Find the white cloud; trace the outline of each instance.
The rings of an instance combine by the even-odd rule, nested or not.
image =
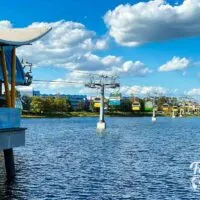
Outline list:
[[[95,44],[95,48],[98,50],[103,50],[107,48],[108,48],[109,38],[108,37],[105,37],[98,39]]]
[[[122,67],[118,69],[120,71],[118,72],[125,73],[126,75],[128,74],[132,76],[146,76],[147,74],[153,72],[148,68],[147,68],[145,64],[139,61],[134,62],[132,61],[127,61],[123,63]]]
[[[77,63],[77,68],[78,70],[87,71],[98,71],[107,69],[111,66],[110,64],[112,63],[108,63],[104,62],[104,59],[106,59],[109,57],[102,58],[96,55],[89,53],[86,54],[79,58],[78,62]]]
[[[43,83],[42,86],[37,83],[35,86],[40,89],[48,89],[52,91],[63,91],[63,89],[68,87],[68,88],[73,86],[73,89],[77,87],[78,88],[82,88],[79,93],[86,93],[89,91],[90,95],[92,93],[96,93],[96,90],[92,91],[91,89],[84,89],[84,84],[91,80],[89,78],[94,77],[96,81],[98,79],[98,75],[102,74],[106,75],[139,76],[144,76],[151,72],[150,71],[144,64],[138,61],[135,62],[131,61],[123,61],[123,59],[119,57],[113,56],[108,55],[110,56],[101,57],[91,54],[87,54],[80,58],[79,63],[78,61],[74,67],[76,67],[72,70],[69,70],[65,77],[63,78],[59,78],[54,80],[52,80],[56,82]],[[77,82],[77,84],[75,83],[71,84],[68,82]],[[83,84],[78,84],[81,83]]]
[[[77,68],[77,69],[87,71],[95,71],[100,73],[115,74],[121,75],[138,76],[145,76],[151,72],[151,70],[143,63],[139,61],[130,61],[132,60],[127,61],[120,57],[113,56],[109,55],[104,57],[100,57],[92,54],[86,54],[88,55],[84,55],[83,60],[82,60]]]
[[[192,96],[199,96],[200,94],[200,88],[194,88],[184,93],[187,95]]]
[[[110,36],[114,38],[118,44],[126,46],[137,46],[149,42],[161,41],[170,39],[186,37],[195,36],[200,35],[200,0],[185,0],[182,4],[178,5],[171,5],[164,0],[153,0],[146,2],[140,2],[133,5],[128,4],[120,5],[113,10],[108,11],[104,17],[104,21],[108,28]]]
[[[120,89],[120,90],[122,93],[122,94],[130,96],[132,94],[136,96],[141,96],[157,94],[158,95],[162,95],[166,94],[169,90],[160,86],[143,86],[135,85],[133,86],[122,86]]]
[[[102,50],[108,47],[107,38],[98,38],[95,32],[86,29],[86,28],[83,24],[70,21],[66,21],[62,20],[63,21],[59,21],[51,23],[42,22],[38,23],[34,23],[29,26],[33,28],[49,26],[52,27],[52,31],[40,40],[36,42],[31,46],[24,46],[18,49],[19,56],[29,60],[35,64],[33,65],[40,66],[54,66],[68,68],[73,68],[74,63],[76,63],[78,58],[83,55],[91,51],[98,50]]]
[[[90,74],[86,72],[75,70],[73,71],[68,73],[65,80],[68,81],[75,81],[79,82],[88,81],[88,79]]]
[[[16,87],[18,91],[20,91],[21,96],[28,95],[29,96],[33,96],[33,87],[31,86],[18,86]]]
[[[0,29],[5,29],[12,28],[12,25],[10,21],[6,20],[2,20],[1,22],[0,20]]]
[[[44,22],[38,23],[34,23],[29,26],[33,28],[49,26],[53,28],[51,32],[41,39],[36,42],[31,46],[25,46],[18,48],[18,55],[22,58],[31,62],[36,66],[41,67],[49,66],[52,67],[60,67],[72,72],[73,71],[81,71],[101,73],[105,73],[109,74],[118,73],[123,75],[140,76],[144,76],[151,72],[145,64],[140,61],[133,61],[129,60],[127,61],[120,57],[109,55],[102,57],[92,53],[97,50],[102,50],[108,47],[108,37],[97,37],[95,32],[86,29],[83,24],[69,21],[56,21],[58,22],[48,23]]]
[[[161,66],[160,66],[158,70],[161,72],[168,71],[183,70],[184,70],[189,67],[190,62],[187,58],[183,57],[185,58],[182,58],[174,56],[172,59],[172,60],[169,61],[165,64]]]
[[[76,81],[78,82],[74,83],[67,79],[69,78],[59,78],[55,79],[50,82],[35,82],[32,84],[32,88],[33,86],[34,90],[38,90],[42,92],[43,93],[49,93],[49,90],[50,92],[55,94],[58,93],[69,93],[69,94],[73,93],[77,91],[77,88],[79,91],[79,89],[84,87],[84,84],[78,84],[82,82],[78,80]]]
[[[51,23],[42,22],[38,23],[32,23],[29,27],[35,28],[38,27],[46,27],[44,26],[52,27],[52,31],[44,37],[36,42],[32,45],[20,47],[16,50],[19,57],[32,63],[33,63],[34,67],[39,67],[62,68],[65,74],[60,78],[54,81],[83,81],[88,80],[88,74],[91,73],[113,75],[117,74],[127,76],[144,76],[151,72],[151,71],[145,64],[140,61],[125,60],[123,57],[114,56],[114,55],[99,56],[94,53],[98,50],[102,51],[104,49],[108,47],[108,38],[104,36],[102,37],[98,37],[95,32],[86,29],[86,28],[83,24],[64,20]],[[60,90],[69,85],[65,84],[62,84],[55,82],[50,82],[52,83],[34,84],[39,89],[46,90],[48,89],[52,91],[58,89]],[[8,21],[0,21],[1,27],[6,28],[12,27],[12,24]],[[87,77],[83,76],[83,72],[87,73]],[[33,78],[37,80],[37,77]]]
[[[99,96],[100,94],[100,93],[99,89],[97,89],[85,87],[86,88],[81,88],[78,93],[80,94],[92,96]],[[108,95],[108,90],[105,91],[105,96]]]
[[[164,95],[168,93],[169,91],[168,89],[158,86],[143,86],[135,85],[133,86],[124,86],[120,87],[120,92],[121,92],[123,96],[129,96],[133,95],[138,97],[143,97],[151,95]],[[100,92],[100,91],[95,90],[97,89],[85,88],[81,88],[79,92],[81,94],[85,94],[89,95],[96,96],[101,93]],[[113,89],[107,89],[105,95],[108,96],[109,96],[110,93],[113,92]]]

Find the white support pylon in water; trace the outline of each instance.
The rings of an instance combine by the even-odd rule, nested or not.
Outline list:
[[[152,122],[156,122],[155,109],[153,106],[153,113],[152,118]]]
[[[101,88],[101,100],[100,111],[99,122],[97,124],[97,129],[100,130],[105,130],[106,128],[106,124],[104,118],[104,85],[102,85]]]
[[[180,112],[179,117],[183,117],[182,114],[182,108],[180,108]]]
[[[90,76],[90,82],[85,84],[86,87],[92,88],[96,88],[101,90],[101,98],[100,107],[99,122],[97,124],[97,130],[105,130],[106,128],[106,123],[104,117],[104,98],[105,88],[112,88],[112,89],[120,87],[120,84],[116,82],[116,78],[117,80],[118,76],[113,76],[103,75],[96,74],[96,78],[95,78],[94,74]]]
[[[173,109],[172,114],[172,118],[175,118],[175,114]]]

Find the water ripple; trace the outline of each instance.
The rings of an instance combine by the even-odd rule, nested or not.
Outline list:
[[[15,155],[17,175],[13,183],[5,183],[5,170],[3,167],[2,155],[0,155],[0,181],[0,199],[76,199],[86,199],[90,200],[103,199],[150,199],[154,200],[167,199],[171,200],[184,199],[200,199],[200,193],[191,191],[190,180],[192,172],[189,168],[191,162],[200,160],[200,155],[199,151],[200,143],[200,123],[198,118],[177,119],[165,118],[159,118],[157,122],[153,124],[149,118],[116,118],[107,118],[108,128],[105,133],[96,133],[96,126],[97,118],[44,119],[27,119],[22,122],[23,126],[28,128],[26,138],[26,147],[19,148],[15,149]]]

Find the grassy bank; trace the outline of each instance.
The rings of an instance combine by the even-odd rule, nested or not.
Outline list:
[[[99,115],[99,113],[97,112],[71,112],[67,113],[51,114],[46,115],[48,114],[35,115],[33,114],[22,114],[22,118],[59,118],[76,117],[98,117]],[[116,111],[118,112],[106,112],[105,114],[106,116],[115,117],[142,117],[147,116],[151,117],[152,115],[152,113],[146,112],[140,112],[136,113],[130,112],[122,112]],[[165,116],[164,114],[160,114],[156,116]]]
[[[67,113],[61,113],[57,114],[53,113],[54,114],[42,114],[40,115],[36,114],[38,115],[30,114],[22,114],[22,116],[20,117],[25,118],[60,118],[75,117],[94,117],[98,116],[98,113],[86,112],[71,112]]]

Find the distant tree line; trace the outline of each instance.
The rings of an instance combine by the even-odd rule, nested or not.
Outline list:
[[[60,114],[65,113],[71,111],[71,105],[68,99],[64,98],[56,97],[44,97],[46,98],[39,97],[35,97],[23,96],[22,99],[23,111],[24,113],[41,114]]]
[[[23,107],[23,113],[42,114],[61,114],[66,113],[72,111],[79,111],[79,112],[83,111],[98,112],[100,108],[95,108],[94,105],[95,101],[83,101],[77,102],[77,104],[75,108],[73,108],[69,99],[65,97],[37,97],[23,96],[22,98],[21,96]],[[125,112],[132,112],[132,103],[137,100],[140,104],[140,112],[144,112],[145,108],[145,102],[149,101],[153,101],[152,100],[151,98],[144,98],[146,99],[138,98],[126,98],[122,98],[120,102],[120,105],[116,106],[112,106],[107,103],[106,102],[105,106],[109,112],[118,112],[116,111]],[[179,101],[175,98],[171,99],[173,98],[166,97],[162,96],[164,97],[155,98],[155,104],[157,105],[158,109],[158,110],[162,110],[163,103],[167,103],[172,106],[178,102]]]

